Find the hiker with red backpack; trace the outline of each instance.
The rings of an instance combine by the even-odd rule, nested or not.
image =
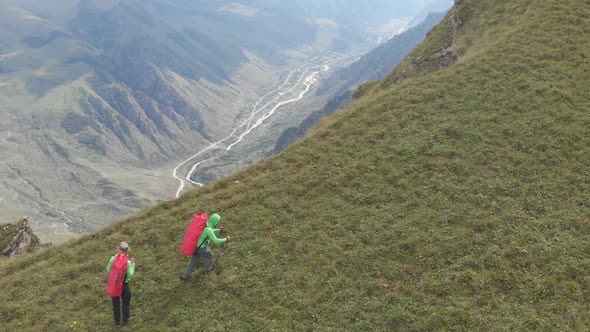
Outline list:
[[[111,257],[107,266],[107,272],[109,275],[107,286],[107,293],[112,299],[114,319],[117,326],[121,326],[121,322],[120,318],[121,314],[120,304],[122,298],[123,306],[122,310],[123,314],[123,325],[127,325],[129,322],[129,316],[131,296],[131,292],[129,286],[129,282],[133,276],[135,271],[135,258],[128,259],[129,245],[125,242],[121,242],[119,246],[119,253]]]
[[[187,282],[193,269],[198,263],[201,257],[205,257],[205,263],[204,270],[206,274],[210,273],[213,267],[215,257],[208,246],[210,240],[217,244],[221,244],[231,240],[231,235],[221,239],[216,236],[216,233],[221,233],[224,227],[215,228],[221,218],[218,214],[214,214],[207,220],[207,213],[197,212],[188,228],[180,251],[187,256],[192,256],[187,266],[185,273],[180,278],[182,281]]]

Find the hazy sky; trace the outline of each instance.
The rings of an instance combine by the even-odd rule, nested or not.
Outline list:
[[[430,12],[440,12],[448,9],[454,4],[454,0],[390,0],[391,3],[399,6],[401,13],[411,16],[420,15],[423,11]],[[373,0],[368,0],[367,3],[369,3]]]
[[[430,12],[441,12],[451,7],[455,1],[451,0],[291,0],[287,1],[283,0],[269,0],[265,3],[273,10],[284,14],[311,17],[324,17],[336,20],[338,22],[352,24],[365,24],[372,25],[385,23],[395,18],[403,18],[410,19],[416,16],[424,16]],[[265,2],[260,0],[240,0],[241,4],[259,6]]]

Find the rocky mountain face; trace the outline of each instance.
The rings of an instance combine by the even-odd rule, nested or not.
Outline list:
[[[36,1],[1,1],[0,6],[7,9],[1,13],[0,99],[4,108],[0,118],[0,148],[5,166],[0,169],[0,195],[6,219],[27,213],[34,215],[34,227],[50,241],[58,241],[74,233],[91,231],[172,194],[173,184],[166,190],[169,172],[161,169],[227,130],[242,106],[236,102],[272,78],[269,67],[253,56],[248,58],[243,49],[222,39],[176,27],[159,18],[142,2],[128,0],[109,3],[94,1],[67,1],[71,10],[61,13],[41,9]],[[255,78],[233,77],[242,73],[252,74]]]
[[[23,217],[18,223],[0,225],[0,250],[2,255],[12,257],[39,250],[41,247],[41,243],[38,237],[34,233],[29,222],[27,217]]]

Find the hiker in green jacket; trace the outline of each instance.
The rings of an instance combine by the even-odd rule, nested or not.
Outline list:
[[[128,325],[129,321],[130,314],[130,309],[131,293],[129,283],[133,276],[135,271],[135,259],[133,258],[128,259],[126,271],[124,281],[122,287],[122,291],[121,296],[112,298],[113,309],[114,319],[117,326],[121,325],[120,317],[121,315],[120,303],[122,298],[123,306],[122,310],[123,316],[123,325]],[[128,255],[129,249],[129,245],[125,242],[121,242],[118,248],[120,253]],[[110,273],[114,261],[117,254],[111,257],[107,266],[107,273]]]
[[[185,282],[189,280],[190,275],[192,271],[197,265],[202,255],[206,260],[204,268],[205,273],[207,274],[211,271],[214,261],[214,256],[209,247],[208,246],[210,239],[216,244],[221,244],[231,240],[231,236],[221,239],[216,236],[216,233],[221,233],[224,227],[215,228],[221,218],[218,214],[214,214],[208,219],[207,224],[200,237],[197,243],[197,248],[188,264],[184,275],[179,278]]]

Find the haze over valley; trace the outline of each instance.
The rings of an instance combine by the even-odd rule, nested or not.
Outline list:
[[[448,8],[450,1],[344,1],[274,1],[252,0],[234,1],[134,0],[0,0],[0,222],[10,222],[27,214],[42,242],[60,242],[81,234],[95,231],[140,209],[180,195],[190,189],[231,173],[271,153],[279,136],[290,127],[297,126],[315,111],[322,108],[335,94],[318,95],[319,84],[337,71],[347,67],[379,44],[421,22],[428,12]]]

